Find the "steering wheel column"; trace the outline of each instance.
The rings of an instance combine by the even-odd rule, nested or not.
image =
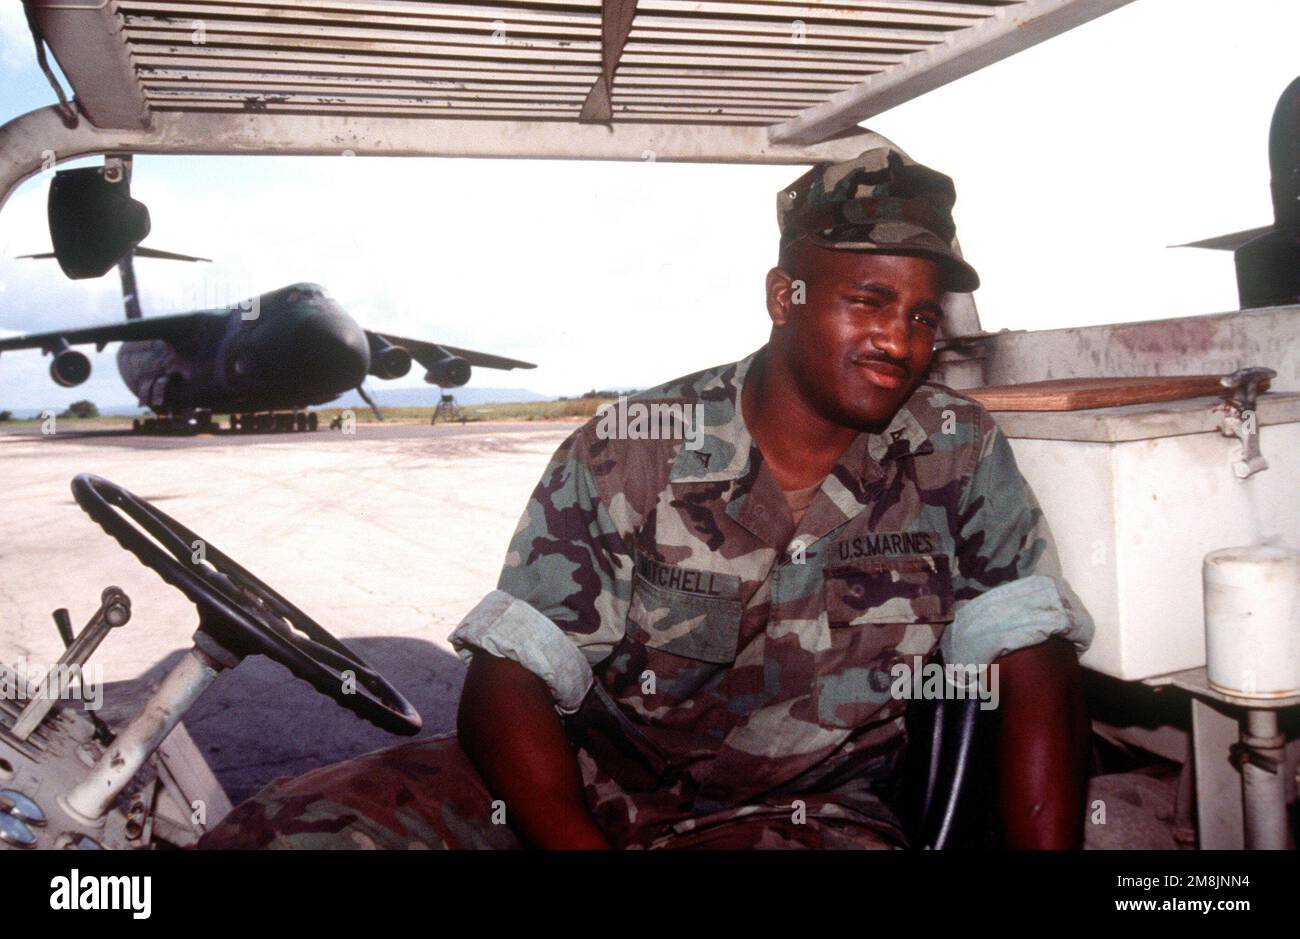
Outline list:
[[[195,636],[196,643],[172,669],[138,714],[121,734],[117,736],[84,781],[58,801],[66,812],[88,824],[93,824],[104,817],[122,791],[223,669],[236,665],[241,661],[218,646],[200,630]]]

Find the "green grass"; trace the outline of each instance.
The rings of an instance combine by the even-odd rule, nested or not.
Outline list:
[[[463,405],[460,409],[467,422],[562,422],[587,420],[602,405],[613,402],[615,398],[580,398],[562,401],[550,401],[474,404]],[[120,416],[85,418],[57,417],[57,427],[62,429],[131,427],[132,418]],[[386,407],[381,409],[387,421],[428,423],[435,409],[430,407]],[[317,413],[320,424],[325,427],[346,409],[336,407],[309,408]],[[358,423],[374,422],[375,418],[368,407],[362,406],[351,409]],[[11,419],[5,424],[28,425],[41,424],[42,418]],[[228,415],[221,414],[216,418],[223,429],[229,425]]]
[[[132,418],[128,416],[101,416],[89,418],[81,418],[57,416],[56,428],[96,428],[131,427]],[[38,416],[30,418],[12,418],[6,421],[0,422],[0,427],[11,425],[40,425],[44,419]]]
[[[460,406],[460,410],[467,422],[493,422],[564,421],[585,420],[593,416],[599,407],[614,400],[610,398],[586,398],[561,401],[470,404]],[[387,421],[429,422],[433,414],[434,407],[380,407]],[[363,406],[351,409],[358,423],[373,421],[374,417],[370,409]],[[339,408],[320,408],[320,422],[327,423],[344,411]]]

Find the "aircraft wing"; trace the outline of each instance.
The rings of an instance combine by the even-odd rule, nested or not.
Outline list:
[[[1266,226],[1259,228],[1226,234],[1170,247],[1186,247],[1233,251],[1250,241],[1273,230],[1273,226]]]
[[[94,343],[99,351],[109,343],[121,341],[135,341],[161,339],[182,346],[186,340],[196,336],[200,326],[211,315],[203,313],[186,313],[182,314],[128,320],[95,326],[75,328],[0,338],[0,351],[39,348],[47,351],[59,347],[61,341],[71,345]]]
[[[445,352],[463,359],[472,366],[506,370],[535,368],[536,364],[528,362],[451,346],[406,338],[387,333],[383,333],[367,330],[367,336],[380,338],[393,345],[405,348],[417,362],[427,369],[445,357]]]

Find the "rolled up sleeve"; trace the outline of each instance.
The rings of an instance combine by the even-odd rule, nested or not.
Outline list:
[[[493,590],[468,614],[450,637],[453,647],[468,665],[476,650],[515,661],[544,681],[551,692],[557,710],[564,714],[574,713],[591,687],[593,676],[591,666],[575,644],[550,620],[530,605],[501,590]]]
[[[512,539],[496,589],[485,596],[452,633],[449,641],[467,664],[477,650],[515,661],[546,682],[560,714],[574,713],[593,684],[592,666],[604,659],[623,635],[631,590],[631,554],[592,469],[593,457],[582,427],[560,445],[531,496]]]
[[[1069,639],[1080,653],[1088,648],[1095,631],[1093,620],[1062,575],[1050,528],[1028,484],[1018,470],[1009,442],[990,417],[983,413],[980,454],[960,506],[960,533],[957,546],[957,575],[953,580],[957,603],[953,620],[947,625],[939,643],[946,662],[964,665],[990,664],[999,656],[1058,637]]]

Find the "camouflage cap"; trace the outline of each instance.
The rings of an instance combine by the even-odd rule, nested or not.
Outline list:
[[[951,212],[957,194],[950,177],[917,163],[894,148],[885,147],[862,152],[855,160],[819,165],[779,192],[777,208],[782,250],[802,237],[830,248],[922,255],[942,261],[947,271],[947,288],[955,292],[969,292],[979,287],[979,276],[954,246],[955,228]]]

